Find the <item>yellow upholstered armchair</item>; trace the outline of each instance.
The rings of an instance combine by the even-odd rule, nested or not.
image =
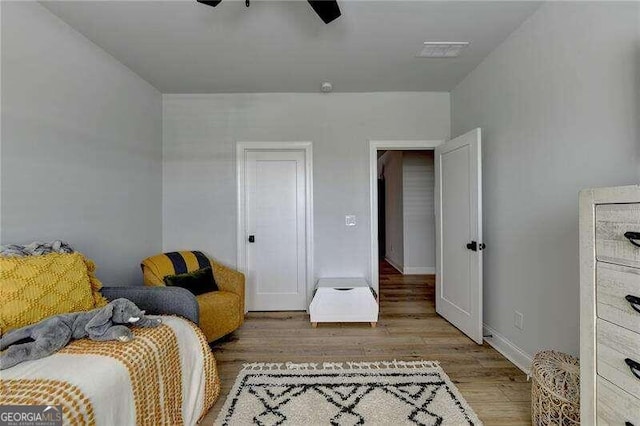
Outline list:
[[[243,274],[230,268],[224,266],[198,251],[182,251],[160,254],[146,258],[141,264],[145,286],[165,286],[164,277],[171,275],[191,272],[211,266],[219,291],[209,292],[196,296],[199,307],[199,325],[209,342],[213,341],[230,333],[240,327],[244,320],[245,278]]]

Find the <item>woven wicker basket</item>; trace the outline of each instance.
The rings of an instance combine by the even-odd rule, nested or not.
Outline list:
[[[554,351],[544,351],[537,353],[534,357],[531,370],[532,380],[532,421],[534,425],[542,426],[561,425],[571,426],[580,424],[579,395],[580,386],[579,375],[579,363],[578,359],[569,355]]]

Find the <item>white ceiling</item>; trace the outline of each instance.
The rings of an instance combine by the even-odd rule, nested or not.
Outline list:
[[[490,52],[538,8],[540,2],[514,1],[437,2],[433,1],[340,1],[342,16],[326,26],[315,14],[306,1],[253,1],[249,9],[240,1],[223,1],[216,9],[192,1],[45,1],[43,5],[164,93],[279,92],[318,92],[322,80],[332,81],[334,91],[347,92],[384,91],[450,91]],[[470,45],[458,59],[416,59],[424,41],[471,41]]]

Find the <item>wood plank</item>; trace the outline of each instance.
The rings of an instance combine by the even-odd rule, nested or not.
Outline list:
[[[624,235],[627,231],[640,232],[640,203],[633,203],[631,204],[600,204],[596,206],[596,235],[595,240],[597,260],[611,263],[640,268],[640,248],[635,245],[628,239]]]
[[[599,376],[596,378],[598,387],[597,398],[597,418],[598,424],[609,425],[640,424],[640,412],[638,408],[640,405],[640,400],[632,396],[606,380]]]
[[[597,336],[597,345],[596,349],[598,354],[597,363],[597,370],[598,374],[609,381],[637,398],[640,398],[640,382],[625,360],[640,362],[640,335],[627,329],[600,319],[598,319],[596,328]]]
[[[632,268],[600,262],[597,262],[596,268],[597,316],[612,323],[620,325],[630,330],[640,333],[640,313],[636,311],[629,301],[625,300],[627,295],[640,297],[640,269]]]

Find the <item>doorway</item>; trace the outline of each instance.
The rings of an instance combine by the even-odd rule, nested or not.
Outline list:
[[[435,183],[433,150],[378,150],[378,244],[380,261],[386,261],[403,275],[435,275],[435,218],[434,197]]]
[[[401,141],[369,141],[370,183],[371,243],[370,260],[371,258],[371,270],[370,277],[372,286],[377,293],[379,290],[379,266],[380,250],[378,234],[379,230],[379,215],[378,211],[379,205],[378,191],[379,179],[378,167],[379,153],[389,151],[399,151],[404,152],[417,151],[434,151],[437,146],[441,145],[445,141],[437,140],[411,141],[399,140]],[[391,203],[390,196],[385,190],[384,200],[385,210],[388,211]],[[389,255],[386,248],[390,248],[390,242],[386,240],[385,249],[385,257]],[[385,186],[388,175],[385,179]]]
[[[312,226],[311,143],[273,143],[239,143],[237,153],[238,181],[238,262],[240,270],[245,273],[247,307],[248,311],[291,311],[307,309],[312,270]]]
[[[379,151],[390,150],[403,151],[430,150],[434,151],[436,254],[435,270],[436,278],[436,312],[480,345],[483,341],[482,331],[483,323],[482,296],[482,262],[484,246],[482,239],[481,129],[476,129],[449,141],[370,141],[370,148],[371,252],[371,284],[379,292],[379,266],[378,163]],[[390,194],[385,192],[386,213],[390,212]],[[387,231],[385,255],[388,261],[390,244]]]

